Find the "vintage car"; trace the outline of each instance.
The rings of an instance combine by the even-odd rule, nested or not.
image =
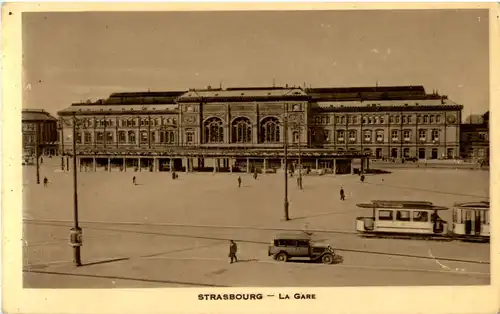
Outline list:
[[[327,244],[317,243],[313,240],[310,234],[303,232],[292,233],[281,233],[276,236],[269,246],[268,251],[268,256],[273,256],[277,261],[286,262],[291,259],[304,258],[313,261],[319,261],[325,264],[331,264],[339,261],[340,256],[336,254],[331,246]]]

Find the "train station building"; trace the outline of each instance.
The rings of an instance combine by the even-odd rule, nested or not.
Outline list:
[[[306,88],[285,86],[281,87],[191,89],[187,91],[116,93],[95,102],[76,103],[58,113],[60,122],[60,151],[72,155],[73,121],[76,129],[75,135],[77,154],[82,171],[242,171],[246,172],[282,170],[286,149],[291,169],[300,163],[303,168],[341,174],[353,172],[354,167],[368,169],[370,158],[455,158],[459,155],[461,106],[436,93],[427,94],[422,86],[338,88]]]

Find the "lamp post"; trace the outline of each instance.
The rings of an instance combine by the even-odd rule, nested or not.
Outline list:
[[[73,185],[74,197],[73,195],[74,203],[73,209],[74,219],[74,223],[73,228],[70,229],[70,244],[73,248],[73,262],[75,266],[82,266],[81,261],[81,253],[80,249],[82,245],[82,230],[79,226],[78,215],[78,201],[77,178],[77,163],[76,140],[76,120],[75,113],[73,113],[73,122],[72,120],[73,128],[73,136],[72,143],[73,151]]]
[[[288,105],[289,104],[285,103],[284,110],[284,117],[283,121],[284,133],[284,178],[285,182],[284,187],[285,188],[284,193],[285,191],[284,200],[284,218],[286,221],[290,220],[289,215],[288,189],[288,159],[287,161],[288,155]]]
[[[39,151],[40,139],[39,141],[40,133],[40,122],[37,122],[36,125],[36,129],[35,148],[36,168],[36,176],[37,184],[40,184],[40,174],[39,155],[40,155]]]

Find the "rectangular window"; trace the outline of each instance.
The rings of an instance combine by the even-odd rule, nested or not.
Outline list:
[[[345,141],[345,131],[343,130],[338,130],[337,133],[337,142],[342,143]]]
[[[384,116],[380,116],[380,124],[384,124],[385,120]]]
[[[440,115],[436,115],[436,123],[441,123],[441,116]]]
[[[419,132],[419,140],[423,142],[424,141],[426,141],[426,130],[422,129],[420,129]]]
[[[428,122],[428,115],[424,115],[423,122],[425,124],[429,123]]]
[[[349,130],[349,142],[351,143],[355,143],[356,141],[356,130]]]
[[[410,221],[410,212],[408,211],[397,211],[396,220],[401,221]]]
[[[430,123],[434,123],[434,115],[430,115]]]
[[[357,116],[353,116],[353,124],[357,124],[358,123],[357,118]]]
[[[393,142],[397,141],[399,140],[398,131],[399,130],[392,130],[391,133],[391,138]]]
[[[113,143],[113,132],[108,132],[110,131],[106,132],[106,143]]]
[[[379,210],[378,220],[393,220],[393,211],[387,210]]]
[[[84,143],[86,144],[90,144],[92,141],[92,136],[90,132],[85,132],[84,135]]]
[[[76,135],[76,142],[77,144],[81,144],[82,142],[82,136],[80,132],[77,132]]]
[[[411,131],[409,130],[405,130],[404,129],[403,134],[404,141],[409,142],[411,138]]]
[[[372,141],[372,131],[368,130],[365,130],[364,133],[364,142],[367,143],[371,143]]]
[[[170,142],[171,144],[175,144],[175,133],[171,131],[170,133],[169,131],[170,138]]]
[[[156,133],[155,131],[151,131],[150,134],[151,142],[154,143],[156,142]]]
[[[391,115],[389,118],[389,121],[391,124],[394,123],[394,116]]]
[[[412,116],[407,116],[407,123],[410,124],[412,123]]]
[[[413,221],[418,222],[428,222],[428,212],[424,211],[416,211],[414,212],[413,213]]]
[[[126,143],[126,135],[125,131],[119,131],[119,143]]]
[[[148,133],[145,131],[141,131],[140,134],[140,142],[141,144],[145,144],[148,143]]]
[[[432,140],[435,141],[439,141],[439,130],[433,130],[432,133]]]
[[[384,141],[384,131],[382,130],[377,130],[376,133],[376,141],[379,142],[379,143]]]
[[[102,132],[96,132],[96,143],[99,144],[103,144],[104,142],[104,133]]]
[[[192,132],[186,132],[186,143],[188,144],[192,144],[194,141],[194,133]]]
[[[395,119],[396,124],[399,124],[400,122],[400,116],[396,116]]]

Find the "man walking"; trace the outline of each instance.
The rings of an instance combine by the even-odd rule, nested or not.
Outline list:
[[[136,178],[137,177],[133,176],[133,185],[136,185]]]
[[[240,176],[239,175],[237,179],[238,183],[238,186],[240,189],[241,185],[242,180]]]
[[[236,255],[237,251],[237,247],[236,243],[232,240],[230,240],[229,255],[230,259],[230,263],[237,262],[237,257]]]
[[[341,187],[340,192],[340,200],[344,201],[345,199],[345,193],[343,187]]]

